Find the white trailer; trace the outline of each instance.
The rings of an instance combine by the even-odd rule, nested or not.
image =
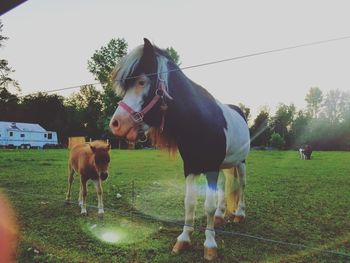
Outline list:
[[[26,148],[28,149],[32,147],[41,148],[45,146],[54,146],[58,145],[57,133],[52,131],[47,131],[42,127],[39,124],[29,123],[8,122],[0,121],[0,146],[5,147],[15,147]]]

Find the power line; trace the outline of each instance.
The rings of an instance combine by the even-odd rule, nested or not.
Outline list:
[[[318,45],[344,40],[350,39],[350,36],[341,37],[324,40],[317,41],[306,43],[291,46],[263,51],[229,58],[217,60],[212,61],[198,64],[187,66],[163,72],[161,73],[169,73],[177,71],[184,70],[201,67],[222,63],[237,60],[258,56],[285,51],[305,47]],[[44,91],[41,93],[50,93],[68,90],[79,88],[83,86],[91,85],[93,86],[102,84],[98,82],[96,83],[91,83],[73,86]],[[41,91],[21,96],[19,98],[40,93]],[[150,73],[145,76],[153,76],[158,74],[156,73]],[[129,77],[128,79],[137,78],[135,77]]]

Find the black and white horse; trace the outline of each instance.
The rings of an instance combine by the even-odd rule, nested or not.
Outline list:
[[[207,218],[207,226],[205,231],[204,254],[205,259],[212,260],[217,257],[217,244],[215,240],[214,222],[223,222],[225,211],[225,198],[224,183],[218,182],[219,171],[223,171],[226,177],[235,177],[235,181],[239,183],[239,193],[237,207],[232,216],[238,221],[245,219],[245,208],[244,193],[246,170],[245,160],[250,148],[250,139],[248,127],[243,114],[236,106],[222,104],[203,88],[188,78],[184,74],[165,51],[154,46],[145,38],[144,44],[131,51],[117,66],[113,74],[114,82],[124,95],[110,122],[110,128],[115,135],[124,137],[128,140],[135,141],[147,131],[152,138],[155,145],[171,150],[178,149],[183,161],[184,173],[186,180],[185,211],[185,222],[182,233],[178,237],[172,252],[177,253],[189,247],[191,233],[194,229],[194,216],[196,200],[195,177],[203,173],[207,179],[207,185],[205,203],[205,211]],[[216,192],[218,192],[218,203],[216,203]]]

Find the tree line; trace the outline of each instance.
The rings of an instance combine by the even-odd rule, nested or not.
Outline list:
[[[116,94],[110,81],[110,73],[123,56],[127,54],[128,44],[124,38],[111,39],[106,45],[95,51],[87,63],[87,68],[101,84],[101,88],[91,85],[82,86],[78,91],[67,97],[41,92],[25,96],[20,96],[20,88],[18,83],[10,77],[13,70],[5,59],[0,59],[0,121],[6,121],[38,123],[48,130],[57,131],[61,144],[66,144],[69,136],[83,136],[93,139],[110,139],[113,143],[117,143],[108,126],[109,121],[115,110],[117,103],[121,98]],[[294,104],[288,104],[280,103],[275,113],[271,114],[269,108],[265,106],[261,108],[259,113],[254,120],[251,120],[250,109],[243,104],[239,104],[249,121],[252,147],[264,149],[268,147],[283,149],[297,148],[305,144],[311,144],[314,149],[327,150],[350,150],[350,93],[336,89],[324,94],[318,87],[312,87],[305,96],[307,107],[303,109],[297,109]],[[166,50],[176,63],[180,66],[180,57],[174,48],[170,47]],[[7,38],[1,34],[3,25],[0,20],[0,47]]]

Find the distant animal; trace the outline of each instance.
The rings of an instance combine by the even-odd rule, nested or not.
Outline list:
[[[69,203],[71,199],[71,189],[74,178],[74,174],[80,175],[80,181],[79,204],[81,207],[81,214],[87,214],[86,204],[87,188],[87,182],[90,178],[94,184],[98,199],[98,214],[103,216],[104,212],[102,193],[103,195],[102,182],[108,178],[108,171],[110,160],[110,153],[111,145],[102,141],[92,141],[94,142],[78,144],[71,148],[68,165],[68,190],[66,196],[66,203]]]
[[[194,216],[196,200],[196,190],[195,177],[203,173],[207,180],[205,208],[207,223],[205,232],[204,255],[205,260],[217,260],[217,246],[214,225],[224,221],[226,205],[225,198],[225,184],[218,181],[219,171],[223,171],[226,177],[235,178],[239,192],[239,198],[237,204],[237,209],[229,214],[237,223],[245,219],[245,209],[244,192],[246,172],[245,160],[250,148],[250,139],[248,125],[241,112],[237,107],[222,104],[211,95],[208,91],[185,76],[178,66],[166,52],[152,45],[148,39],[144,39],[144,44],[131,51],[116,67],[114,71],[114,82],[124,95],[110,122],[110,128],[116,136],[124,137],[128,140],[135,141],[146,132],[152,137],[154,145],[173,151],[178,149],[183,161],[184,173],[186,180],[185,213],[185,221],[182,232],[178,237],[172,251],[178,253],[190,247],[190,237],[194,229]],[[218,203],[216,203],[216,193],[218,193]]]
[[[312,149],[310,145],[307,145],[304,147],[299,148],[300,159],[303,160],[309,160],[311,159]]]

